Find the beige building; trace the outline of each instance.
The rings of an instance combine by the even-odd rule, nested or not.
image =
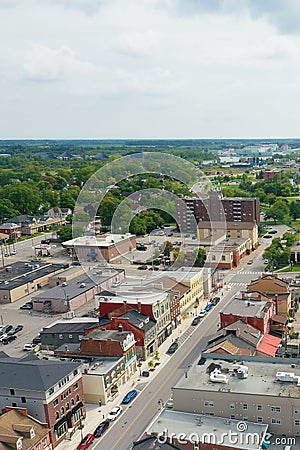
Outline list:
[[[251,282],[248,286],[248,291],[251,292],[255,291],[268,296],[270,298],[276,303],[276,314],[285,317],[289,316],[292,312],[292,300],[290,290],[289,283],[279,278],[277,274],[264,274],[259,278]]]
[[[246,239],[250,238],[252,250],[258,245],[258,225],[254,222],[201,222],[201,220],[198,224],[198,237],[200,241],[206,239],[211,236],[216,236],[223,231],[227,238],[232,238],[234,239],[239,238]]]
[[[174,402],[174,410],[185,412],[190,412],[226,418],[236,420],[268,424],[270,433],[278,435],[284,435],[298,438],[300,434],[300,378],[299,359],[286,359],[255,357],[240,355],[229,356],[221,355],[202,355],[200,361],[193,365],[172,389]]]

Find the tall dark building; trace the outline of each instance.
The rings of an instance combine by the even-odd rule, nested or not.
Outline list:
[[[179,198],[176,205],[177,211],[177,220],[181,231],[185,232],[196,233],[194,220],[192,220],[192,216],[195,218],[197,223],[201,221],[208,222],[249,222],[259,224],[260,222],[260,203],[258,198],[242,198],[238,197],[234,198],[222,198],[221,193],[217,191],[212,191],[204,197],[189,197]]]

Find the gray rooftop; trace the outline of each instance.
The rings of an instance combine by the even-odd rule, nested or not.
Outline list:
[[[244,317],[245,316],[250,317],[263,318],[268,307],[269,303],[262,301],[246,300],[233,298],[225,307],[222,311],[222,313],[228,315],[232,314]]]
[[[44,391],[55,385],[57,383],[63,378],[79,367],[79,363],[48,360],[41,360],[37,358],[24,359],[10,358],[5,357],[0,359],[0,384],[1,388],[11,388],[38,391]]]
[[[96,319],[95,321],[87,322],[60,322],[48,327],[44,328],[41,332],[41,334],[49,334],[58,333],[62,334],[67,333],[83,333],[86,329],[94,327],[98,325],[98,321]]]
[[[32,281],[40,278],[46,275],[50,275],[57,271],[61,271],[62,269],[66,267],[66,264],[59,264],[43,263],[39,262],[37,263],[33,262],[19,261],[6,266],[5,268],[0,270],[0,290],[10,290]]]
[[[227,392],[240,393],[246,394],[291,397],[299,398],[300,394],[300,387],[294,382],[283,382],[276,380],[276,372],[288,372],[300,377],[300,359],[289,360],[287,359],[282,362],[277,358],[268,357],[264,358],[246,357],[242,357],[243,365],[248,366],[248,378],[242,380],[234,375],[234,361],[239,359],[235,356],[230,358],[209,358],[202,359],[191,367],[187,374],[187,378],[182,377],[174,387],[173,389],[184,389],[206,391],[219,391],[223,389]],[[228,384],[213,383],[209,379],[209,373],[208,369],[211,364],[216,364],[220,366],[222,372],[228,376]],[[295,362],[295,368],[291,368],[291,361]],[[236,364],[242,364],[241,361]]]
[[[267,430],[268,425],[259,423],[255,423],[247,421],[247,429],[246,433],[254,436],[254,441],[248,442],[245,438],[245,432],[238,432],[239,420],[229,420],[225,418],[168,410],[163,410],[161,414],[153,421],[147,430],[147,434],[156,433],[163,434],[167,429],[168,435],[174,432],[173,436],[179,436],[182,432],[186,437],[187,442],[190,436],[192,440],[202,443],[218,444],[222,442],[222,446],[226,446],[231,449],[260,450],[261,446],[262,437]],[[234,432],[235,439],[230,438]]]
[[[82,340],[86,340],[90,339],[97,340],[110,340],[119,342],[123,342],[131,332],[125,331],[119,332],[121,331],[115,330],[98,329],[93,331],[92,331],[85,336],[84,336]]]
[[[130,310],[118,317],[123,318],[128,318],[130,323],[134,326],[141,329],[145,331],[147,331],[156,326],[156,322],[152,319],[150,318],[146,315],[140,313],[136,310]],[[142,326],[140,325],[143,324]]]

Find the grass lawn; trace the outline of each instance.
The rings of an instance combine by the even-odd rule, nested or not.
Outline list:
[[[292,268],[290,267],[283,269],[280,270],[280,269],[276,272],[300,272],[300,265],[294,265]]]

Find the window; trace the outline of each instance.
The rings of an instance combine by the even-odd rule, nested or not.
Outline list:
[[[53,405],[54,407],[58,405],[58,399],[55,399],[53,403]]]
[[[48,395],[52,395],[54,392],[54,388],[53,387],[48,390]]]
[[[26,403],[26,397],[21,397],[21,401],[22,403]]]
[[[299,419],[295,419],[297,420],[294,420],[294,425],[296,426],[300,426],[300,420]]]
[[[62,416],[64,413],[64,407],[63,408],[62,406],[60,411]]]
[[[280,425],[281,424],[281,420],[276,418],[272,418],[271,421],[272,424],[276,424]]]
[[[222,261],[225,261],[226,259],[225,255],[222,255]]]
[[[243,416],[243,421],[248,421],[248,416]]]
[[[257,411],[262,411],[263,407],[262,409],[262,405],[257,405]]]
[[[59,412],[56,412],[55,415],[55,419],[58,420],[59,418]]]
[[[281,407],[273,406],[271,406],[271,412],[273,412],[280,413],[281,411]]]
[[[75,403],[74,399],[71,399],[71,404],[73,407]]]
[[[230,419],[235,419],[235,415],[233,413],[231,416],[230,414]]]
[[[257,422],[260,423],[264,422],[263,421],[263,418],[259,416],[257,418]]]
[[[78,383],[75,383],[73,387],[75,391],[77,388],[78,390]]]
[[[12,401],[12,406],[15,407],[17,407],[17,403],[13,402]]]
[[[248,410],[248,404],[243,404],[243,410]]]
[[[235,409],[235,403],[230,403],[230,409]]]
[[[77,393],[76,398],[76,402],[79,402],[79,395]]]
[[[63,339],[63,335],[61,334],[59,334],[58,337],[61,341]]]
[[[70,404],[68,403],[66,403],[66,410],[69,410],[70,408]]]
[[[214,402],[212,401],[205,401],[204,404],[205,407],[214,407]]]
[[[78,374],[78,370],[76,368],[73,372],[73,376],[76,376]]]
[[[14,396],[15,394],[15,389],[10,389],[10,395]]]
[[[41,450],[41,445],[39,442],[36,447],[36,450]]]
[[[69,339],[73,339],[73,335],[71,334],[69,334]]]

